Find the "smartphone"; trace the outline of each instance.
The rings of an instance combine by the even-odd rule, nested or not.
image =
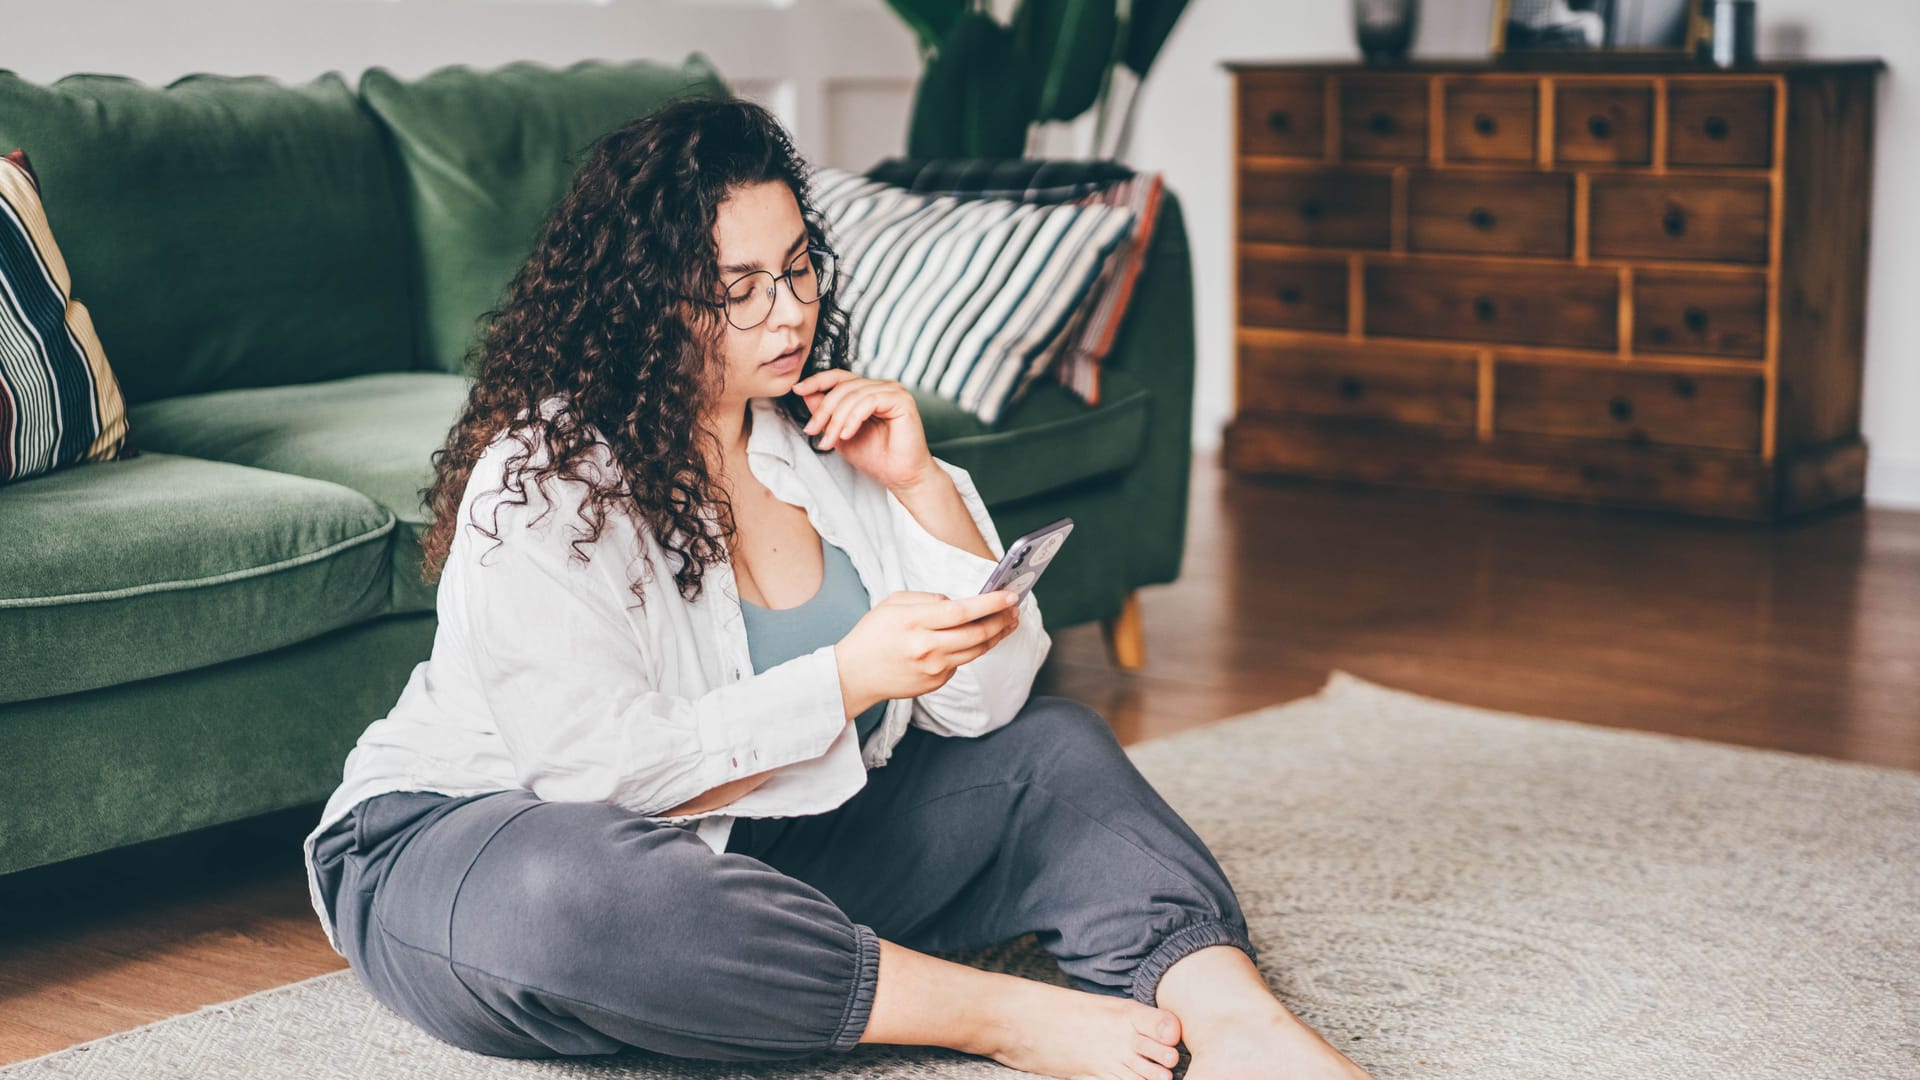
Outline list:
[[[1054,558],[1073,526],[1072,518],[1062,518],[1018,538],[1010,545],[981,590],[982,594],[1008,588],[1017,594],[1016,606],[1024,601],[1041,575]]]

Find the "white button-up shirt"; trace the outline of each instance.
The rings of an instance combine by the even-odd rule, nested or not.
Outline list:
[[[343,779],[304,845],[312,900],[334,948],[340,950],[313,874],[313,841],[360,800],[401,789],[463,795],[520,787],[550,801],[607,801],[654,820],[692,828],[716,852],[724,850],[734,818],[812,815],[838,807],[865,784],[866,768],[884,765],[909,723],[952,738],[978,736],[1008,723],[1022,706],[1052,645],[1032,595],[1023,600],[1018,628],[931,693],[887,702],[884,718],[862,747],[847,715],[833,644],[754,674],[735,578],[725,561],[707,568],[700,597],[689,604],[673,584],[676,561],[647,529],[611,507],[584,564],[569,545],[586,530],[577,512],[588,489],[577,481],[524,482],[525,496],[500,493],[507,459],[532,448],[531,466],[546,459],[540,439],[502,436],[485,451],[471,472],[437,594],[438,625],[430,657],[416,665],[393,710],[367,728],[346,760]],[[767,398],[751,400],[748,468],[778,499],[802,508],[821,537],[845,550],[873,604],[902,589],[965,596],[979,592],[1005,548],[967,471],[940,460],[997,560],[987,560],[933,536],[885,486],[832,453],[816,454],[800,429]],[[777,768],[775,775],[728,805],[704,813],[668,816],[664,811],[730,781]],[[643,551],[651,560],[641,608],[628,588]],[[603,442],[589,468],[611,469]]]

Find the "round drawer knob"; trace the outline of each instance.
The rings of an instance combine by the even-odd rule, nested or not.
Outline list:
[[[1708,314],[1706,310],[1697,306],[1690,306],[1683,311],[1683,322],[1685,326],[1691,333],[1698,334],[1703,333],[1708,327]]]
[[[1491,136],[1496,132],[1498,126],[1494,117],[1485,113],[1479,113],[1474,116],[1472,123],[1473,130],[1483,136]]]
[[[1703,131],[1710,138],[1716,140],[1724,140],[1729,135],[1730,129],[1726,120],[1718,116],[1708,116],[1703,123]]]
[[[1285,134],[1291,130],[1291,116],[1287,110],[1276,109],[1269,112],[1267,116],[1267,126],[1272,132]]]
[[[1686,233],[1686,215],[1683,209],[1676,207],[1669,207],[1663,216],[1661,223],[1663,230],[1668,236],[1678,238]]]
[[[1609,416],[1618,421],[1627,421],[1632,417],[1633,411],[1632,403],[1625,398],[1615,397],[1609,401],[1608,406]]]
[[[1338,383],[1338,392],[1341,398],[1348,400],[1355,400],[1362,396],[1364,388],[1361,380],[1352,376],[1342,376]]]
[[[1300,217],[1309,222],[1316,222],[1322,220],[1325,215],[1325,207],[1319,200],[1308,200],[1301,203],[1299,209]]]
[[[1495,320],[1497,314],[1496,305],[1492,299],[1484,296],[1474,298],[1472,305],[1475,316],[1483,322]]]
[[[1467,214],[1467,219],[1472,226],[1482,231],[1489,231],[1494,228],[1497,222],[1496,216],[1490,211],[1484,208],[1476,207]]]
[[[1597,114],[1589,117],[1587,124],[1587,128],[1591,136],[1596,139],[1608,139],[1612,132],[1612,123],[1606,116]]]
[[[1393,132],[1395,126],[1393,117],[1389,114],[1382,112],[1374,112],[1368,117],[1367,125],[1370,132],[1377,135],[1385,135]]]
[[[1696,384],[1692,379],[1686,376],[1676,376],[1673,381],[1673,389],[1678,396],[1690,399],[1694,397],[1696,390]]]
[[[1294,305],[1300,303],[1303,298],[1303,293],[1298,287],[1288,286],[1279,289],[1277,295],[1279,300],[1285,304]]]

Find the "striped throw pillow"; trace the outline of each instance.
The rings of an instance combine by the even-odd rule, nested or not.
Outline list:
[[[1097,204],[1036,205],[1014,200],[916,193],[842,170],[820,167],[811,178],[811,193],[841,263],[837,287],[854,336],[852,369],[866,376],[893,380],[946,397],[990,425],[1057,360],[1072,331],[1083,324],[1102,281],[1117,266],[1113,255],[1130,237],[1136,214],[1128,207]]]
[[[25,479],[68,464],[133,456],[124,401],[85,307],[73,298],[68,270],[54,240],[40,200],[38,181],[23,150],[0,155],[0,483]]]
[[[1147,253],[1164,188],[1164,177],[1160,172],[1138,172],[1113,160],[949,158],[921,159],[899,157],[885,159],[865,171],[866,178],[921,193],[943,194],[963,198],[997,197],[1032,203],[1100,203],[1130,207],[1137,217],[1133,235],[1113,253],[1116,265],[1106,272],[1096,297],[1049,371],[1053,378],[1090,404],[1099,404],[1101,366],[1112,350]]]

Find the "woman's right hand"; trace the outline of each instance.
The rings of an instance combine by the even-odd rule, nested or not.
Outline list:
[[[990,650],[1018,625],[1017,595],[1007,589],[955,599],[933,592],[899,591],[882,598],[835,646],[842,691],[850,720],[882,700],[914,697],[934,691],[948,682],[957,668]]]

